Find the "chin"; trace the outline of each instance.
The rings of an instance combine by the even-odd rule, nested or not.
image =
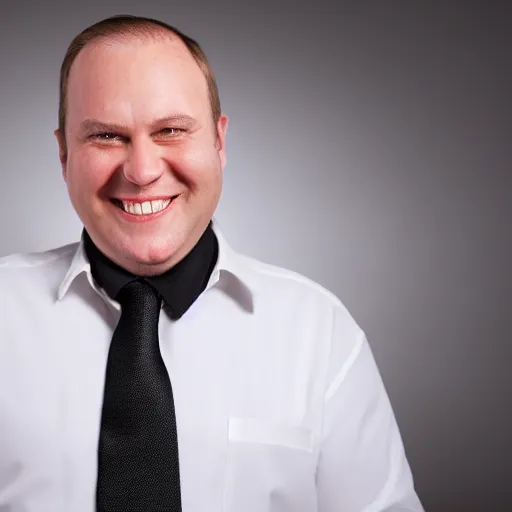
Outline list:
[[[156,274],[163,273],[176,263],[175,259],[181,247],[180,243],[171,244],[168,240],[160,243],[154,240],[147,243],[140,242],[137,247],[126,247],[124,251],[124,259],[131,268],[130,270],[139,274]]]

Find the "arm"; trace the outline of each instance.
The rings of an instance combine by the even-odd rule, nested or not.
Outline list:
[[[415,492],[410,468],[406,459],[401,438],[391,405],[366,337],[361,331],[357,336],[350,336],[353,340],[350,350],[340,349],[339,353],[345,352],[346,356],[331,379],[326,393],[322,444],[317,472],[318,512],[423,512],[423,508]],[[339,361],[336,346],[333,351],[335,361]]]

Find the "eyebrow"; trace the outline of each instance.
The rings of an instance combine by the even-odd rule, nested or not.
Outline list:
[[[129,131],[129,127],[120,124],[103,122],[97,119],[91,118],[86,118],[80,125],[80,133],[112,132],[125,133]],[[172,124],[176,124],[191,129],[197,125],[197,120],[193,117],[186,114],[176,114],[155,120],[148,125],[153,129],[157,129]]]

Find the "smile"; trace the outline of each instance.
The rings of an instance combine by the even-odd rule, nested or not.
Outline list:
[[[134,215],[140,216],[151,215],[165,210],[171,203],[175,197],[172,197],[167,199],[155,200],[141,202],[129,201],[125,201],[117,199],[112,199],[113,203],[125,212]]]

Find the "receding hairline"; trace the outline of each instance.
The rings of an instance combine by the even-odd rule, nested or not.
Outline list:
[[[130,43],[134,41],[149,42],[162,42],[168,40],[172,42],[176,42],[183,46],[184,49],[188,50],[180,34],[173,30],[154,23],[146,22],[141,22],[141,25],[126,26],[122,26],[114,31],[104,34],[97,34],[83,46],[80,52],[91,45],[99,43],[109,44],[109,40],[113,42]]]
[[[159,44],[171,43],[168,51],[170,60],[176,57],[181,59],[185,59],[201,73],[205,79],[204,71],[185,44],[179,37],[173,34],[155,33],[154,35],[146,34],[111,34],[99,36],[89,41],[80,49],[68,70],[67,77],[67,86],[69,86],[69,82],[74,69],[83,56],[88,53],[92,55],[103,50],[116,50],[116,48],[126,46],[127,48],[140,46],[150,45],[154,43]]]
[[[189,49],[179,35],[163,27],[157,26],[152,26],[149,30],[145,30],[141,27],[136,27],[140,30],[131,30],[135,27],[123,27],[119,32],[98,35],[91,39],[79,50],[67,72],[68,80],[77,61],[85,51],[90,51],[95,52],[95,50],[105,47],[113,46],[117,44],[128,45],[139,42],[143,44],[150,43],[161,43],[170,42],[179,46],[192,60],[201,72],[202,71],[196,60]]]
[[[138,40],[142,42],[161,41],[170,41],[180,46],[187,55],[191,57],[206,79],[210,104],[215,124],[221,115],[221,109],[219,95],[215,75],[206,55],[198,42],[188,36],[175,27],[155,19],[133,16],[126,16],[120,15],[105,19],[89,27],[75,37],[68,48],[66,55],[61,66],[59,104],[59,128],[64,134],[67,105],[67,92],[70,73],[77,59],[83,51],[93,46],[109,45],[110,42],[131,43]]]

